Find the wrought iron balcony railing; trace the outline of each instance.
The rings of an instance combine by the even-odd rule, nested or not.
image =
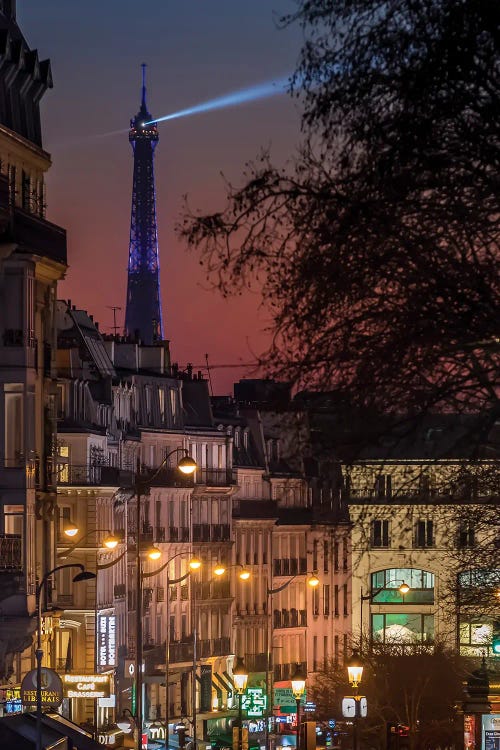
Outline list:
[[[0,535],[0,571],[21,571],[23,567],[22,560],[22,540],[21,536],[5,535]]]

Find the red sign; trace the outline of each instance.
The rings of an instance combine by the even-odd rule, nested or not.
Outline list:
[[[464,714],[464,750],[475,750],[476,721],[476,716],[473,714]]]

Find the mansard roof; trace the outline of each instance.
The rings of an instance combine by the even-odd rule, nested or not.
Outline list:
[[[0,2],[0,123],[39,146],[42,146],[39,103],[45,91],[53,86],[50,60],[39,61],[37,50],[31,50],[18,25],[12,3]]]

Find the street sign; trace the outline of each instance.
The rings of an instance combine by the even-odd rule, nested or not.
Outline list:
[[[314,712],[316,709],[316,703],[315,703],[311,701],[307,701],[304,705],[304,711],[307,712]]]
[[[41,668],[41,692],[42,706],[49,707],[59,707],[63,699],[63,688],[61,678],[54,670],[44,667]],[[36,705],[37,701],[37,670],[33,669],[24,676],[21,685],[21,701],[24,706]]]
[[[294,696],[291,687],[274,687],[274,700],[275,708],[280,711],[280,713],[287,714],[296,713],[296,700]],[[306,690],[305,690],[300,700],[300,705],[305,707],[306,699]]]

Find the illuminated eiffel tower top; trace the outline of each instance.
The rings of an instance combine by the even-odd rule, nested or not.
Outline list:
[[[130,232],[127,293],[125,327],[127,334],[148,344],[163,340],[163,327],[160,292],[159,263],[154,172],[154,151],[159,138],[156,124],[146,124],[153,119],[146,106],[145,64],[142,64],[142,95],[140,111],[130,122],[129,140],[132,145],[134,156],[134,165]]]

